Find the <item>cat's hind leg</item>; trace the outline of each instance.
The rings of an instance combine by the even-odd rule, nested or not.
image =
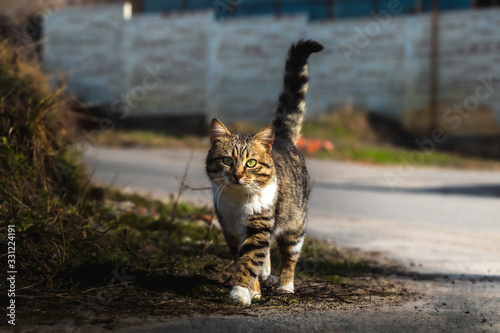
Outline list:
[[[268,250],[265,260],[259,275],[259,280],[263,283],[267,283],[275,285],[277,285],[280,279],[276,276],[271,274],[271,267],[270,250]]]
[[[299,236],[289,235],[285,236],[278,239],[278,245],[280,253],[280,270],[279,285],[277,289],[277,293],[294,293],[294,276],[296,265],[300,256],[301,249],[304,241],[304,236],[303,234]]]
[[[265,282],[271,274],[271,266],[270,253],[270,249],[267,250],[266,256],[264,260],[264,263],[261,270],[259,274],[259,277],[260,281]]]
[[[224,236],[227,244],[230,250],[234,260],[236,262],[238,261],[239,255],[240,237],[231,234],[226,232],[224,232]]]

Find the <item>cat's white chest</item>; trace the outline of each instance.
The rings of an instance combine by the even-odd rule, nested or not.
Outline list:
[[[273,205],[277,192],[277,186],[276,182],[273,182],[257,192],[248,193],[243,187],[239,188],[228,187],[223,192],[216,203],[218,211],[222,218],[227,231],[236,236],[243,237],[245,233],[246,224],[249,216],[259,213],[269,208]],[[214,188],[214,193],[216,193],[218,189]]]

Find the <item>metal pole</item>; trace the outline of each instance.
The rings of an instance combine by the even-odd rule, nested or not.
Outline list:
[[[429,103],[429,108],[431,117],[429,127],[430,125],[430,133],[437,127],[438,121],[438,67],[439,45],[439,0],[432,0],[431,20],[430,35],[430,66]]]
[[[334,0],[326,0],[327,11],[327,15],[329,19],[333,19],[334,17]]]
[[[281,0],[275,0],[274,5],[275,3],[275,13],[276,17],[280,17],[281,15],[281,4],[282,6]]]

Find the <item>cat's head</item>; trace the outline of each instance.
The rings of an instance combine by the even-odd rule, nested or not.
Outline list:
[[[248,189],[257,190],[261,189],[268,184],[273,181],[274,173],[274,164],[271,154],[272,146],[275,134],[272,126],[267,126],[255,135],[250,135],[242,133],[230,133],[224,125],[219,120],[214,118],[210,126],[210,141],[211,147],[208,154],[206,167],[207,173],[212,182],[218,186],[228,185],[235,188],[239,187]]]

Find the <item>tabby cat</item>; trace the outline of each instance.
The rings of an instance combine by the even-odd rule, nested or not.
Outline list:
[[[294,273],[304,239],[306,227],[306,206],[309,194],[309,178],[304,159],[295,146],[299,136],[305,112],[305,96],[308,89],[308,77],[307,60],[310,54],[321,51],[324,46],[312,40],[304,41],[300,40],[289,49],[285,67],[284,86],[272,124],[267,126],[255,135],[240,133],[230,133],[219,120],[213,118],[210,128],[210,138],[211,146],[206,161],[206,171],[212,183],[215,210],[227,243],[237,263],[237,270],[229,297],[234,302],[250,306],[251,298],[260,298],[260,287],[259,280],[266,281],[270,276],[271,267],[270,258],[270,245],[277,243],[281,257],[278,293],[294,293]]]

